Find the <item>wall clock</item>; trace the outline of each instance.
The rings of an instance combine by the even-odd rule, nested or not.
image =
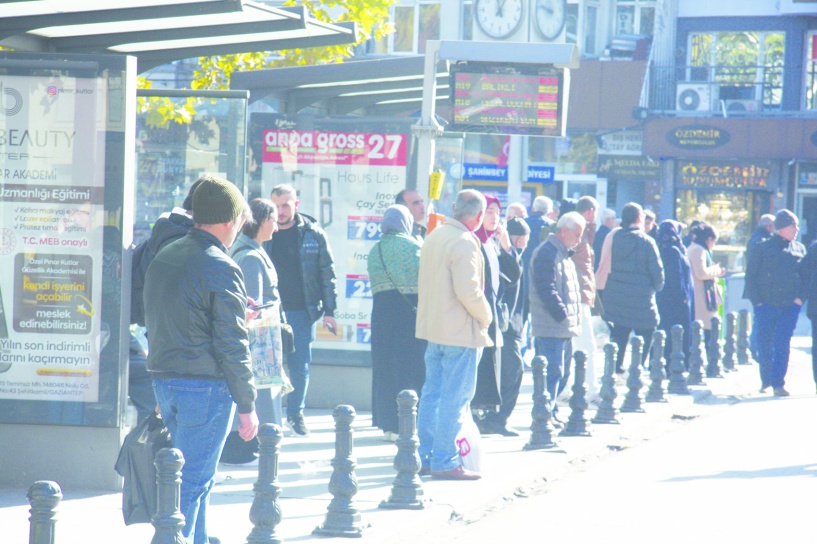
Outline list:
[[[566,12],[566,0],[535,0],[534,11],[533,18],[537,30],[546,40],[554,40],[561,34],[565,24]]]
[[[507,37],[515,32],[523,20],[523,0],[475,0],[474,7],[474,15],[477,23],[484,33],[494,38],[502,39]]]

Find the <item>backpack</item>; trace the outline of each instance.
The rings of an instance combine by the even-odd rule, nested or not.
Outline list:
[[[145,240],[133,248],[132,259],[131,294],[131,300],[130,323],[134,323],[145,327],[145,322],[143,296],[146,272],[149,265],[156,253],[149,250],[149,240]]]
[[[143,296],[146,274],[150,264],[158,252],[169,243],[174,241],[184,236],[192,225],[192,220],[183,216],[178,216],[172,213],[169,218],[160,218],[156,223],[149,239],[142,242],[133,248],[132,259],[131,290],[131,309],[130,322],[145,327],[145,316]]]

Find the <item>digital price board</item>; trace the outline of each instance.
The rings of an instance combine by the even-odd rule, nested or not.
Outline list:
[[[448,130],[459,132],[510,134],[523,134],[539,136],[565,136],[566,94],[568,88],[569,72],[552,66],[542,66],[476,63],[452,64],[450,71],[451,109]]]

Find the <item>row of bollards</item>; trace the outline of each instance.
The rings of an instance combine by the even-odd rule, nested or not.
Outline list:
[[[630,339],[631,359],[626,383],[627,391],[619,411],[627,413],[645,412],[642,403],[668,402],[664,394],[689,395],[689,385],[704,385],[703,377],[717,378],[741,365],[751,364],[748,336],[748,312],[742,310],[738,313],[728,313],[722,341],[720,337],[721,319],[712,317],[709,343],[705,342],[702,321],[694,321],[691,325],[688,362],[685,353],[683,326],[677,324],[671,328],[669,362],[664,359],[666,336],[663,331],[654,331],[648,365],[650,384],[645,397],[640,394],[644,385],[641,376],[643,338],[636,336]],[[342,405],[334,409],[335,433],[335,456],[331,462],[333,469],[328,488],[332,498],[328,506],[325,521],[312,532],[315,536],[361,537],[365,526],[353,499],[358,490],[353,447],[355,410],[352,406]],[[278,463],[282,433],[279,425],[265,424],[259,427],[259,468],[249,515],[253,528],[247,538],[247,544],[281,544],[277,529],[283,518],[279,502]],[[418,398],[414,391],[404,390],[397,396],[399,429],[394,467],[397,473],[388,498],[378,506],[385,509],[421,509],[425,507],[420,471],[416,422]],[[158,452],[154,461],[157,473],[157,510],[152,519],[154,534],[151,544],[183,544],[184,517],[180,510],[180,485],[184,461],[180,450],[166,447]],[[55,544],[56,512],[63,495],[59,485],[49,481],[37,481],[30,487],[27,497],[31,505],[29,544]],[[532,360],[533,392],[531,435],[523,450],[556,449],[549,394],[546,389],[546,358],[538,356]],[[569,403],[571,412],[559,436],[589,436],[585,382],[587,354],[576,350],[574,357],[575,378]],[[617,346],[610,343],[603,346],[604,366],[594,424],[619,424],[614,403],[617,395],[614,375]]]

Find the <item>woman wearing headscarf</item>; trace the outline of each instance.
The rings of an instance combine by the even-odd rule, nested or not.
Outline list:
[[[666,220],[661,222],[658,228],[657,241],[660,255],[664,269],[665,281],[663,289],[656,294],[656,300],[660,317],[659,328],[665,332],[667,336],[664,352],[667,368],[670,361],[670,355],[672,351],[671,330],[674,325],[681,325],[684,329],[682,348],[685,355],[684,365],[687,364],[689,349],[689,333],[694,314],[694,291],[690,265],[682,239],[683,225],[675,220]]]
[[[505,289],[519,281],[521,273],[521,267],[513,250],[507,230],[501,222],[501,206],[498,198],[485,194],[487,205],[482,224],[474,233],[482,244],[482,250],[485,263],[485,295],[491,308],[494,317],[489,328],[489,336],[495,345],[484,348],[478,368],[476,391],[471,403],[472,410],[483,409],[496,410],[502,402],[500,390],[501,380],[501,348],[503,344],[503,337],[498,318],[499,308],[497,302],[502,299]]]
[[[386,440],[396,440],[398,435],[397,396],[403,389],[411,389],[420,394],[425,378],[425,368],[424,357],[426,342],[415,337],[418,278],[421,244],[417,238],[412,236],[413,219],[408,207],[394,204],[385,211],[381,224],[381,237],[368,254],[367,267],[373,295],[373,307],[371,321],[372,391],[372,425],[383,430]]]

